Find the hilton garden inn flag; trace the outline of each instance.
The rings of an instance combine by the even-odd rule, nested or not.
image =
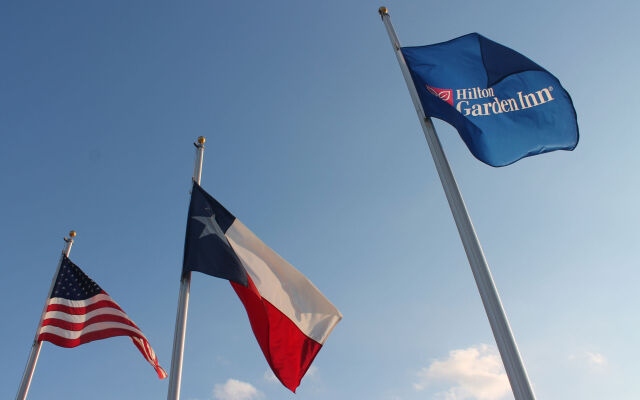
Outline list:
[[[525,157],[557,150],[573,150],[578,143],[578,130],[576,114],[570,96],[553,75],[526,57],[511,49],[490,40],[477,33],[473,33],[446,42],[418,47],[403,47],[402,51],[426,116],[442,119],[455,127],[473,155],[480,160],[492,166],[505,166]]]
[[[255,336],[271,368],[282,384],[294,392],[301,380],[330,333],[343,316],[333,304],[302,274],[266,245],[219,203],[194,182],[191,197],[187,226],[183,272],[196,271],[229,280],[233,288],[245,307]]]

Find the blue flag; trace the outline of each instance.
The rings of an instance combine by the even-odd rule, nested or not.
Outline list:
[[[569,95],[553,75],[520,53],[490,40],[477,33],[473,33],[445,42],[426,46],[401,48],[426,115],[446,121],[455,127],[473,155],[483,162],[495,167],[508,165],[524,157],[557,150],[574,150],[578,141],[578,129],[576,113]]]

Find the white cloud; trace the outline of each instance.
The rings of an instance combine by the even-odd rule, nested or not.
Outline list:
[[[278,378],[276,376],[273,372],[273,371],[269,369],[270,370],[265,371],[264,376],[264,378],[267,382],[274,383],[278,382]]]
[[[599,371],[604,370],[608,365],[608,361],[604,355],[600,353],[596,353],[585,351],[578,354],[570,355],[568,360],[575,360],[580,362],[591,369]]]
[[[448,358],[432,361],[430,365],[420,370],[417,374],[420,379],[413,385],[416,390],[423,390],[428,386],[435,386],[440,387],[446,384],[446,389],[436,394],[438,398],[449,400],[499,400],[512,398],[510,386],[500,358],[495,348],[483,344],[478,346],[474,346],[464,349],[450,350]]]
[[[272,370],[268,369],[270,370],[265,371],[264,376],[264,380],[270,383],[275,383],[279,382],[278,378],[275,375]],[[317,373],[318,369],[318,368],[312,365],[308,368],[308,369],[305,375],[305,377],[309,377],[313,376]]]
[[[223,356],[219,355],[217,355],[216,358],[216,360],[218,363],[227,366],[225,365],[230,365],[231,363],[228,359]]]
[[[260,398],[262,394],[252,385],[248,383],[233,379],[229,379],[223,384],[215,384],[213,391],[213,396],[219,400],[251,400]]]
[[[593,366],[599,367],[603,367],[606,366],[607,362],[606,358],[601,354],[600,353],[596,353],[586,352],[586,356],[589,364]]]

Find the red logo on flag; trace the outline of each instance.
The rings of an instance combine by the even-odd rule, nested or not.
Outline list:
[[[425,85],[428,91],[441,99],[446,102],[453,106],[453,93],[452,89],[441,89],[429,86],[430,85]]]

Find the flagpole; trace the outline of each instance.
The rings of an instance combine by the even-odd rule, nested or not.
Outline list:
[[[167,400],[179,400],[180,396],[181,381],[183,357],[189,299],[191,273],[190,271],[181,275],[180,288],[174,338],[172,358]],[[200,136],[194,144],[196,148],[196,155],[194,167],[193,180],[200,185],[205,137]]]
[[[46,298],[44,307],[37,327],[35,336],[30,353],[16,398],[16,400],[23,400],[27,397],[31,382],[38,359],[40,351],[42,346],[42,342],[38,340],[39,332],[43,318],[46,313],[47,305],[47,301],[50,297],[63,260],[63,256],[61,256],[51,282],[48,294]],[[69,233],[69,237],[64,237],[65,244],[63,250],[63,255],[68,257],[73,243],[76,232],[72,230]]]
[[[445,155],[431,119],[426,117],[402,52],[398,38],[391,23],[387,7],[379,7],[379,13],[386,28],[412,99],[447,199],[457,227],[496,341],[514,396],[516,400],[534,400],[535,396],[498,293],[482,249],[467,211],[465,204]]]

